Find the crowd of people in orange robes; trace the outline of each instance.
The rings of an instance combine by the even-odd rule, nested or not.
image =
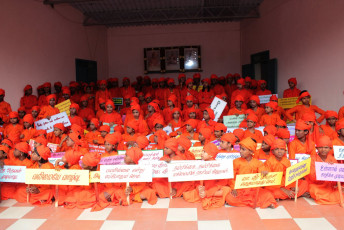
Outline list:
[[[32,85],[25,86],[18,111],[12,111],[11,107],[5,100],[5,91],[0,88],[0,121],[1,125],[0,166],[11,165],[39,169],[68,169],[98,171],[101,158],[117,155],[119,150],[126,150],[124,162],[128,164],[137,164],[143,155],[142,150],[155,149],[163,149],[165,155],[159,160],[168,162],[182,160],[195,160],[194,154],[188,150],[193,146],[203,146],[202,160],[207,161],[215,160],[218,153],[234,154],[240,152],[240,157],[233,161],[234,179],[206,180],[202,183],[195,181],[173,183],[169,184],[167,178],[154,178],[151,183],[132,183],[128,186],[121,183],[108,183],[85,186],[59,186],[58,204],[67,208],[90,208],[100,210],[111,205],[126,205],[144,200],[153,205],[157,202],[157,198],[174,197],[181,197],[188,202],[201,202],[203,209],[221,207],[226,203],[233,206],[244,206],[266,208],[277,208],[279,199],[290,199],[296,196],[312,197],[318,204],[339,204],[340,195],[335,182],[316,181],[315,162],[337,163],[333,151],[333,145],[344,146],[344,107],[337,111],[325,111],[310,103],[311,95],[307,90],[298,90],[296,78],[290,78],[288,82],[290,87],[284,91],[283,98],[297,97],[297,103],[301,103],[290,109],[286,110],[279,106],[277,97],[273,94],[267,104],[261,104],[259,96],[272,94],[265,80],[257,81],[248,77],[243,78],[238,74],[229,74],[225,77],[219,77],[214,74],[207,78],[197,73],[188,79],[185,74],[179,74],[177,83],[173,78],[163,78],[137,77],[135,82],[131,83],[129,78],[123,78],[121,88],[116,77],[94,83],[70,82],[69,86],[64,86],[59,82],[54,83],[52,91],[52,83],[45,83],[37,88],[38,97],[33,94]],[[257,173],[266,175],[270,172],[282,172],[285,177],[286,168],[291,166],[290,159],[294,159],[297,153],[308,154],[311,158],[311,173],[300,181],[295,192],[295,183],[285,186],[283,176],[282,185],[249,189],[235,189],[235,175]],[[1,183],[1,200],[14,199],[20,202],[27,202],[28,197],[31,204],[42,205],[51,204],[55,198],[55,188],[49,185],[27,185],[19,183]],[[45,118],[49,119],[60,112],[54,105],[67,100],[71,100],[69,120],[72,126],[66,127],[61,123],[54,124],[54,131],[49,133],[36,129],[34,122]],[[237,129],[227,133],[227,128],[223,123],[223,116],[244,114],[245,118]],[[215,121],[214,111],[209,107],[215,96],[228,102],[219,119]],[[56,152],[65,152],[64,156],[53,165],[49,161],[51,150],[47,147],[48,143],[58,144]],[[104,146],[105,152],[101,154],[89,151],[89,145]],[[295,123],[295,139],[291,141],[287,123]],[[123,98],[123,105],[115,105],[113,98]],[[34,148],[32,152],[28,143],[34,139]],[[171,127],[172,132],[166,134],[164,127]],[[235,150],[234,145],[239,145],[241,150]],[[256,128],[264,126],[263,133]],[[325,118],[326,124],[319,125]]]

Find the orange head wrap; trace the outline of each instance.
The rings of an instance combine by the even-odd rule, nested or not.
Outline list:
[[[110,127],[107,125],[103,125],[101,126],[100,126],[99,130],[100,132],[105,131],[108,133],[110,132]]]
[[[306,91],[302,93],[298,98],[296,102],[298,104],[302,98],[307,97],[307,96],[311,97],[311,94],[310,96],[309,92]]]
[[[191,126],[192,126],[193,130],[194,129],[196,128],[198,123],[196,119],[189,119],[184,123]]]
[[[227,132],[225,131],[227,131],[227,127],[222,123],[217,123],[215,126],[214,130],[219,131]]]
[[[106,106],[110,105],[113,107],[111,108],[115,108],[115,106],[112,100],[107,100],[105,106],[108,107]]]
[[[63,133],[65,130],[65,128],[63,124],[61,123],[57,123],[52,127],[60,129]]]
[[[203,149],[205,152],[212,156],[212,159],[216,160],[215,159],[216,157],[219,152],[219,150],[217,146],[213,143],[209,143],[205,144],[205,145]]]
[[[312,122],[316,122],[316,117],[314,111],[313,113],[309,112],[305,113],[304,113],[301,118],[302,120],[307,122],[311,121]]]
[[[286,122],[280,119],[276,122],[277,127],[278,126],[284,127],[288,127],[287,126]]]
[[[0,95],[6,96],[5,95],[5,90],[1,89],[0,90]]]
[[[253,100],[254,101],[259,105],[260,104],[260,100],[258,96],[254,95],[252,95],[249,100],[252,101]]]
[[[25,142],[20,142],[15,145],[15,149],[19,150],[21,152],[28,154],[28,153],[30,150],[30,146]]]
[[[281,149],[285,149],[286,151],[286,144],[283,140],[279,139],[275,139],[272,144],[271,149],[271,150],[278,149],[276,148]]]
[[[93,118],[89,121],[94,124],[97,129],[99,126],[99,120],[97,118]]]
[[[278,138],[280,138],[285,139],[290,138],[290,134],[289,130],[285,129],[279,129],[276,134]]]
[[[131,97],[130,99],[131,103],[135,103],[138,104],[139,103],[139,99],[136,97]]]
[[[68,135],[70,139],[74,142],[76,146],[80,146],[82,145],[81,140],[79,133],[74,132],[72,133],[71,133]]]
[[[329,110],[328,109],[325,113],[325,118],[328,119],[328,118],[333,117],[337,119],[338,119],[338,115],[337,112]]]
[[[171,102],[175,105],[173,106],[177,106],[177,99],[176,95],[172,94],[171,94],[168,99],[168,100],[173,101]]]
[[[136,132],[138,131],[139,126],[139,122],[137,120],[133,119],[131,119],[127,124],[127,126],[131,128]]]
[[[169,138],[171,139],[166,140],[164,144],[164,146],[170,149],[175,152],[177,152],[178,148],[178,144],[177,139],[173,138]]]
[[[344,119],[340,119],[340,120],[336,122],[336,131],[340,131],[339,130],[344,128]]]
[[[80,135],[84,135],[84,130],[80,125],[76,124],[72,124],[71,128],[70,128],[72,132],[77,133]]]
[[[209,115],[211,120],[214,120],[215,119],[215,115],[213,110],[210,108],[205,108],[204,112],[205,111],[207,111]]]
[[[295,84],[295,87],[297,85],[297,81],[296,78],[290,78],[289,80],[288,78],[288,83],[291,82]]]
[[[14,111],[13,111],[9,113],[9,118],[19,118],[18,112]]]
[[[49,104],[51,99],[55,99],[55,103],[56,101],[56,95],[55,94],[51,94],[47,96],[46,99],[46,100],[48,103]]]
[[[40,112],[40,107],[38,106],[33,106],[32,109],[32,111],[35,111]]]
[[[270,135],[266,135],[268,136],[264,136],[263,140],[267,145],[272,146],[273,141],[275,140],[274,136]]]
[[[278,99],[276,95],[272,95],[270,98],[270,101],[278,101]]]
[[[26,122],[32,125],[33,125],[34,121],[34,119],[32,115],[30,114],[26,114],[23,118],[23,122]]]
[[[234,99],[234,101],[239,101],[244,102],[244,99],[242,95],[237,95]]]
[[[9,139],[6,139],[2,140],[1,144],[6,144],[11,148],[13,148],[13,142]]]
[[[98,101],[99,104],[105,104],[106,102],[106,100],[102,98],[99,98]]]
[[[325,136],[320,136],[316,143],[316,147],[333,147],[332,141],[331,140],[328,136],[324,135]]]
[[[61,90],[62,92],[62,94],[66,94],[70,96],[71,94],[69,87],[66,86],[61,88],[63,89]]]
[[[84,101],[88,101],[88,96],[87,95],[83,95],[80,100],[80,102]]]
[[[269,125],[265,127],[263,131],[268,133],[270,135],[275,136],[277,131],[277,128],[276,127],[272,125]]]
[[[243,86],[245,85],[245,80],[242,78],[240,78],[237,82],[237,84],[239,84]]]
[[[181,116],[181,112],[180,108],[174,108],[172,111],[172,117],[173,119],[173,115],[176,111],[177,113],[178,111]]]
[[[122,126],[120,125],[118,125],[114,127],[114,131],[120,134],[123,134],[124,132],[124,130]]]
[[[42,146],[38,146],[37,149],[38,154],[45,160],[49,160],[47,159],[51,156],[51,152],[50,150],[47,146],[41,145]]]
[[[138,137],[137,137],[135,142],[137,143],[140,149],[145,149],[149,144],[149,142],[146,136],[140,136]]]
[[[137,103],[131,103],[131,111],[136,110],[137,110],[139,113],[141,109],[139,104]]]
[[[295,129],[298,130],[310,130],[311,128],[311,126],[307,124],[306,123],[306,122],[300,119],[298,120],[297,121],[295,125]]]
[[[126,155],[132,159],[135,164],[138,164],[139,160],[143,157],[143,153],[142,150],[136,147],[133,147],[131,148],[126,151]]]
[[[7,154],[9,153],[9,148],[7,146],[1,145],[0,146],[0,151],[2,151]]]
[[[154,136],[157,136],[158,140],[158,148],[162,148],[161,149],[164,147],[164,143],[169,137],[166,133],[166,132],[162,130],[158,130],[158,131],[153,134],[155,135],[152,135],[154,139]]]
[[[112,134],[107,134],[105,137],[105,142],[107,142],[112,145],[118,144],[120,140],[119,141],[118,135]]]
[[[211,136],[211,129],[207,128],[201,128],[199,131],[200,135],[201,133],[203,137],[208,141],[210,140]]]
[[[244,80],[246,81],[244,82],[251,82],[252,79],[248,76],[246,76]]]
[[[256,123],[258,122],[258,117],[254,114],[250,114],[248,115],[246,120],[250,120]]]
[[[148,105],[152,106],[154,108],[155,112],[159,112],[160,111],[158,103],[152,102],[151,101]]]
[[[221,141],[223,141],[230,142],[232,146],[235,145],[235,144],[237,140],[236,136],[232,133],[226,133],[221,137]]]
[[[187,96],[185,98],[186,101],[193,101],[194,99],[195,98],[191,95]]]
[[[162,117],[160,117],[156,118],[153,122],[154,127],[157,125],[155,124],[160,124],[164,126],[164,121]]]
[[[255,152],[257,147],[257,144],[252,138],[248,137],[246,138],[241,141],[240,140],[240,144],[239,142],[240,146],[242,146],[253,152]]]
[[[70,106],[70,108],[75,108],[76,109],[76,113],[78,113],[79,109],[79,105],[75,103],[72,103]]]
[[[243,138],[245,133],[243,129],[235,129],[233,132],[234,135],[241,141]]]
[[[99,153],[95,152],[89,152],[87,153],[83,156],[82,161],[84,165],[93,167],[97,166],[100,161],[101,157]]]
[[[25,111],[25,107],[21,106],[23,107],[18,108],[18,113],[22,111],[26,112]]]
[[[271,101],[267,103],[266,102],[265,107],[269,107],[273,109],[273,111],[276,111],[277,109],[278,104],[276,102],[272,101]]]
[[[189,78],[186,80],[186,86],[191,83],[193,83],[193,79]]]
[[[177,141],[179,145],[183,147],[185,151],[188,151],[192,144],[192,143],[188,138],[181,136],[183,137],[178,138]]]
[[[83,155],[80,152],[72,150],[68,150],[66,151],[64,156],[67,162],[70,166],[75,165],[79,163],[80,157]]]
[[[35,142],[39,143],[44,146],[47,146],[48,141],[47,140],[42,134],[40,137],[39,135],[36,139],[35,137]]]

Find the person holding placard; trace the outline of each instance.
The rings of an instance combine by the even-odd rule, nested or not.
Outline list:
[[[282,182],[281,185],[271,186],[264,187],[272,193],[275,199],[293,199],[297,194],[297,197],[309,195],[307,191],[308,191],[308,183],[304,180],[298,180],[298,192],[295,191],[295,182],[288,185],[289,186],[284,186],[285,180],[286,169],[292,165],[289,160],[286,156],[286,145],[284,141],[280,139],[275,139],[272,145],[272,151],[273,155],[268,158],[264,163],[264,165],[261,169],[262,176],[266,176],[270,172],[283,172]]]
[[[220,145],[220,151],[218,152],[227,153],[238,152],[234,150],[233,151],[233,146],[234,146],[237,140],[236,136],[232,133],[224,133],[226,134],[222,135]]]
[[[13,111],[9,113],[9,119],[10,123],[5,127],[4,132],[4,137],[7,138],[9,137],[10,133],[17,133],[19,137],[24,128],[23,129],[23,125],[19,124],[19,116],[17,112]]]
[[[339,120],[336,124],[336,128],[337,136],[333,141],[333,145],[344,146],[344,119]]]
[[[269,102],[265,104],[265,114],[261,117],[260,124],[262,126],[273,125],[274,127],[279,120],[280,120],[280,116],[275,112],[277,108],[277,103],[275,102]]]
[[[329,154],[332,149],[332,142],[328,136],[321,136],[316,143],[316,147],[319,152],[315,155],[311,156],[311,163],[310,174],[306,178],[309,184],[309,190],[310,196],[314,199],[316,203],[321,204],[340,204],[340,199],[339,192],[337,186],[337,182],[333,181],[318,181],[316,178],[315,162],[326,162],[330,164],[337,163],[337,160],[330,154]]]
[[[33,164],[29,157],[30,146],[25,142],[21,142],[16,144],[13,151],[13,155],[12,157],[8,157],[4,160],[4,164],[6,165],[21,166],[26,166],[26,168],[30,168]],[[21,183],[2,183],[1,186],[1,194],[2,200],[11,199],[15,199],[15,194],[18,189],[22,188],[25,190],[27,186],[25,184]],[[23,202],[26,202],[26,198],[25,196],[25,201]]]
[[[148,183],[144,182],[137,182],[135,183],[131,182],[129,188],[128,186],[125,190],[125,194],[130,196],[130,200],[141,203],[143,199],[144,200],[147,200],[149,204],[153,205],[157,203],[157,197],[154,190],[150,187]],[[143,153],[142,152],[139,148],[134,147],[126,151],[126,155],[124,160],[127,165],[131,165],[138,164],[139,160],[143,157]],[[121,201],[124,202],[126,201]]]
[[[263,135],[261,131],[260,130],[256,130],[255,127],[258,121],[258,117],[254,114],[250,114],[249,116],[248,114],[246,121],[247,119],[247,128],[244,132],[244,138],[250,137],[256,140],[257,142],[258,143],[262,143],[263,139]]]
[[[210,132],[214,132],[215,125],[218,123],[214,121],[215,117],[214,111],[210,108],[205,108],[203,112],[203,120],[198,123],[197,131],[198,130],[200,130],[202,128],[208,128],[212,131]]]
[[[158,131],[151,135],[149,139],[151,143],[155,143],[156,145],[151,148],[154,149],[162,149],[164,148],[164,144],[167,139],[169,139],[169,137],[166,133],[166,132],[162,130],[158,130]]]
[[[235,107],[234,105],[228,112],[227,115],[235,115],[237,116],[241,114],[245,114],[246,112],[246,110],[242,108],[243,106],[244,100],[243,96],[239,95],[237,95],[234,99],[233,97]]]
[[[296,89],[297,83],[297,82],[296,78],[290,78],[289,80],[288,78],[288,83],[290,88],[285,90],[284,90],[283,94],[283,98],[296,97],[298,97],[302,91],[297,88]]]
[[[60,113],[59,109],[55,107],[56,103],[56,96],[55,94],[51,94],[46,97],[47,105],[42,106],[40,112],[38,116],[38,120],[44,119],[45,118],[50,119],[51,116],[56,114]]]
[[[236,175],[242,174],[246,174],[259,173],[263,163],[257,159],[253,157],[256,150],[257,144],[252,138],[248,137],[240,142],[240,153],[241,157],[236,159],[233,161],[234,173],[234,179],[230,179],[229,183],[231,191],[226,197],[226,201],[229,205],[242,207],[244,206],[265,208],[269,207],[271,208],[275,208],[278,206],[272,194],[268,191],[262,188],[252,188],[238,189],[234,189]]]
[[[271,135],[268,135],[264,136],[261,148],[255,151],[254,158],[258,159],[262,159],[266,160],[272,155],[271,151],[271,147],[275,138]]]
[[[34,127],[34,120],[31,114],[26,114],[23,119],[23,123],[24,129],[21,133],[20,137],[21,141],[27,142],[35,136],[37,131]]]
[[[185,129],[186,131],[181,134],[181,137],[185,137],[191,140],[198,140],[198,136],[199,134],[195,132],[195,131],[197,127],[198,121],[194,119],[189,119],[183,124],[185,125]]]
[[[338,116],[337,112],[328,110],[325,113],[326,124],[324,125],[320,125],[320,132],[322,131],[325,135],[330,137],[332,141],[333,140],[338,136],[338,135],[336,131],[336,123],[338,120]]]
[[[254,95],[252,95],[249,100],[249,106],[252,111],[257,115],[258,119],[259,122],[261,118],[265,113],[265,110],[264,109],[260,107],[260,100],[258,96]]]
[[[52,202],[52,198],[54,197],[54,193],[53,186],[49,185],[31,185],[28,187],[21,187],[17,188],[15,195],[15,199],[19,202],[23,203],[27,202],[27,194],[30,194],[29,198],[29,202],[34,205],[38,205],[51,204]],[[31,158],[34,163],[30,168],[35,169],[54,169],[54,166],[47,160],[51,155],[50,149],[48,147],[42,145],[34,149],[32,153]]]
[[[204,146],[205,145],[211,141],[215,139],[215,138],[212,134],[210,129],[208,128],[203,128],[199,130],[198,138],[199,142],[196,142],[194,145],[194,147],[200,146]]]
[[[115,125],[122,125],[122,119],[119,113],[117,113],[114,109],[115,107],[113,101],[109,100],[108,99],[105,105],[106,107],[106,113],[100,117],[100,122],[105,123],[109,123],[110,128],[111,127]]]
[[[202,202],[202,208],[205,209],[217,208],[221,207],[225,204],[225,200],[228,193],[230,193],[230,189],[228,186],[228,179],[222,179],[220,180],[205,180],[203,185],[197,185],[193,190],[189,191],[183,193],[183,197],[185,201],[194,203],[195,202]],[[202,154],[202,160],[207,161],[212,161],[216,159],[216,155],[220,152],[219,151],[216,145],[212,143],[209,143],[204,146],[204,151]]]
[[[295,128],[295,139],[290,143],[288,151],[289,153],[289,159],[295,159],[295,154],[302,153],[303,153],[307,154],[311,156],[316,154],[315,149],[315,143],[311,140],[308,137],[311,126],[306,123],[306,122],[302,120],[298,120],[296,123]]]
[[[324,115],[325,111],[324,111],[315,105],[310,105],[310,100],[311,96],[308,91],[304,90],[305,91],[302,91],[296,102],[296,104],[298,104],[301,100],[302,104],[303,105],[297,105],[286,111],[286,115],[289,120],[295,122],[299,119],[301,119],[303,114],[308,112],[311,113],[316,113],[320,114],[320,117],[317,119],[315,120],[319,123],[321,123],[324,118]],[[293,116],[295,113],[295,119]]]

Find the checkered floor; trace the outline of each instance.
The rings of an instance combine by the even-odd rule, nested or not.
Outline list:
[[[84,210],[78,209],[66,209],[62,207],[55,208],[54,206],[37,207],[19,203],[14,200],[1,201],[0,206],[0,229],[47,229],[51,230],[56,229],[61,229],[65,230],[72,229],[80,229],[84,230],[91,229],[114,229],[118,230],[137,229],[171,229],[175,230],[192,229],[206,230],[213,229],[219,230],[224,229],[257,229],[261,230],[266,229],[277,229],[281,230],[285,229],[289,230],[294,229],[328,230],[333,229],[344,229],[344,209],[337,205],[317,205],[312,200],[303,198],[298,199],[297,203],[290,201],[281,201],[278,208],[274,209],[255,209],[244,207],[234,207],[226,206],[221,208],[210,210],[203,210],[200,204],[187,203],[181,198],[171,200],[167,199],[160,199],[156,205],[152,206],[145,202],[141,204],[136,203],[128,207],[115,207],[107,208],[99,212],[92,212],[88,209]]]

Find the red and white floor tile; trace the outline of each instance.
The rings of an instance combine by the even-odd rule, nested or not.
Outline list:
[[[49,206],[39,207],[18,203],[14,200],[8,200],[0,202],[0,229],[23,229],[27,230],[34,229],[46,229],[53,230],[61,229],[65,230],[74,229],[72,230],[80,229],[84,230],[91,229],[113,229],[117,230],[142,229],[191,230],[195,229],[204,230],[214,229],[218,230],[227,229],[248,229],[252,230],[257,229],[261,230],[266,229],[276,229],[280,230],[303,229],[317,230],[344,229],[344,209],[337,205],[318,205],[310,199],[300,198],[296,203],[293,201],[281,201],[278,208],[274,209],[254,209],[246,207],[235,207],[225,206],[217,209],[207,210],[203,210],[200,204],[187,203],[181,198],[171,200],[167,199],[159,199],[158,203],[153,206],[145,202],[141,204],[136,203],[128,207],[110,207],[98,212],[90,212],[90,209],[83,210],[79,209],[66,209],[62,207],[55,208],[53,205]]]

